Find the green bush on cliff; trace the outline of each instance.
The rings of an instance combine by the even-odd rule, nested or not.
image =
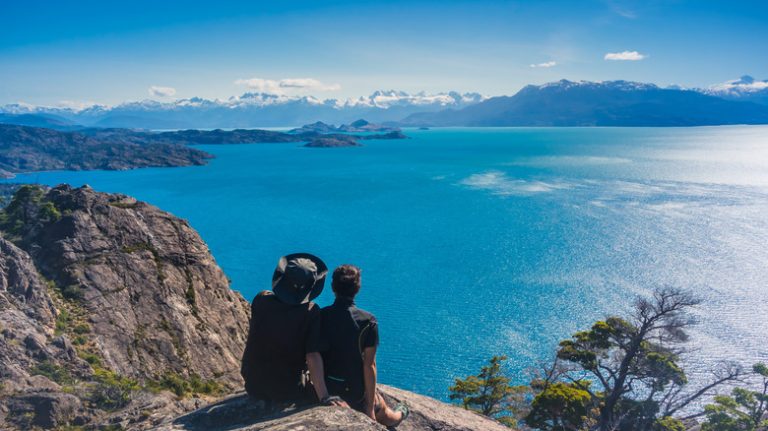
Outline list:
[[[72,284],[65,287],[61,289],[61,293],[64,298],[71,301],[80,301],[83,299],[84,295],[83,289],[78,284]]]
[[[61,213],[52,202],[48,201],[42,204],[39,209],[39,214],[41,219],[46,222],[51,222],[59,220],[61,217]]]
[[[70,327],[73,321],[72,317],[68,310],[62,307],[58,312],[55,323],[55,335],[60,335],[66,332]]]
[[[46,360],[37,364],[30,369],[30,375],[41,375],[60,385],[67,385],[73,383],[74,379],[67,369],[48,360]]]
[[[170,372],[163,375],[158,379],[147,383],[147,388],[157,391],[162,390],[168,390],[181,397],[193,394],[215,395],[223,393],[225,390],[224,386],[215,380],[204,380],[194,373],[187,378],[176,373]]]
[[[33,223],[41,222],[46,223],[56,221],[61,218],[61,213],[51,201],[44,201],[45,193],[44,189],[37,185],[24,185],[17,190],[10,202],[0,213],[0,229],[15,237],[22,235],[26,227]]]
[[[111,371],[94,365],[94,384],[89,393],[88,400],[96,407],[103,410],[112,411],[122,408],[129,404],[131,400],[132,393],[140,389],[140,387],[137,381],[119,375]]]

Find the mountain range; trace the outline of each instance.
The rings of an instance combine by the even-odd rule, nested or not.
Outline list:
[[[760,81],[746,75],[738,79],[704,88],[660,87],[653,84],[624,81],[578,82],[565,80],[539,85],[528,85],[512,96],[485,97],[477,93],[466,93],[412,94],[395,90],[377,91],[368,96],[344,101],[262,93],[249,93],[223,100],[193,98],[164,102],[149,100],[125,103],[114,106],[94,105],[79,109],[67,107],[43,107],[20,104],[0,106],[0,123],[14,124],[63,130],[75,130],[82,127],[162,129],[184,129],[286,127],[319,122],[326,124],[350,123],[360,118],[387,126],[688,126],[734,124],[768,124],[768,80]]]
[[[361,118],[377,123],[397,121],[413,113],[438,111],[448,108],[459,109],[482,101],[484,97],[476,93],[460,94],[456,92],[433,94],[420,93],[412,94],[400,91],[375,91],[370,96],[342,101],[334,99],[321,100],[311,96],[295,97],[262,93],[249,93],[223,100],[212,100],[194,97],[164,103],[151,100],[125,103],[111,107],[102,105],[94,105],[79,109],[64,107],[43,107],[20,104],[13,104],[0,107],[0,123],[4,122],[32,126],[66,129],[76,125],[91,127],[115,127],[152,129],[219,128],[244,128],[297,126],[321,120],[327,123],[350,123]],[[44,117],[36,120],[35,115]]]
[[[465,108],[413,114],[402,120],[400,124],[406,126],[690,126],[744,124],[768,124],[768,106],[733,98],[727,99],[700,91],[674,88],[662,88],[652,84],[623,81],[594,82],[562,80],[538,86],[528,85],[513,96],[494,97]]]

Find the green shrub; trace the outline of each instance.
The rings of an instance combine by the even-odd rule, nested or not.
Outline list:
[[[78,351],[78,356],[82,359],[89,363],[91,366],[100,367],[102,363],[101,358],[97,355],[91,352],[85,351]]]
[[[225,389],[222,384],[214,380],[204,380],[194,373],[188,379],[176,373],[168,372],[157,380],[149,382],[147,386],[152,390],[168,390],[181,397],[191,394],[197,394],[214,395],[223,393]]]
[[[654,431],[686,431],[686,426],[678,419],[668,416],[664,416],[666,417],[659,418],[655,424]]]
[[[88,399],[94,406],[100,409],[110,411],[121,409],[130,403],[133,392],[141,388],[136,381],[119,375],[109,370],[96,366],[94,369],[94,379],[96,383],[91,389]]]
[[[71,315],[67,309],[60,309],[55,322],[55,335],[60,335],[64,333],[70,327],[73,320]]]
[[[48,222],[53,222],[57,221],[62,217],[60,212],[53,203],[54,202],[47,201],[40,206],[39,213],[41,220]]]
[[[84,295],[82,288],[78,284],[74,284],[65,287],[61,289],[62,296],[66,299],[72,301],[79,301],[83,299]]]
[[[73,332],[76,334],[81,335],[86,334],[91,332],[91,328],[90,327],[87,323],[79,323],[73,328]]]
[[[30,369],[30,373],[33,375],[40,375],[44,376],[60,385],[71,384],[74,380],[69,371],[65,368],[47,360],[46,360],[39,363]]]
[[[45,192],[42,187],[35,185],[24,185],[18,189],[8,205],[0,213],[0,230],[3,230],[15,237],[22,235],[27,225],[40,221],[49,222],[58,220],[61,216],[61,214],[52,202],[43,202]]]

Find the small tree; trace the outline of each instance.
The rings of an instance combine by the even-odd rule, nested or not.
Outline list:
[[[570,407],[561,414],[556,410],[534,409],[528,419],[540,424],[546,423],[551,430],[588,428],[603,431],[628,430],[659,430],[680,428],[682,424],[672,416],[717,386],[738,376],[740,372],[734,367],[716,375],[714,381],[695,391],[687,391],[687,377],[678,362],[683,351],[682,345],[687,341],[686,328],[694,322],[687,313],[690,308],[698,304],[698,300],[689,294],[677,289],[659,289],[649,299],[641,298],[636,301],[633,315],[628,319],[613,317],[597,322],[588,330],[575,333],[571,338],[560,343],[556,356],[565,370],[551,375],[550,383],[563,382],[571,386],[559,386],[561,402],[568,402]],[[582,406],[594,406],[593,415],[578,423],[576,413],[583,412]],[[544,404],[545,398],[553,396],[545,390],[537,395],[533,406]],[[582,404],[580,392],[589,393],[590,402]],[[568,421],[570,428],[557,427]],[[569,419],[561,416],[569,411]]]
[[[753,372],[762,379],[761,383],[757,391],[741,388],[734,388],[730,396],[715,396],[715,403],[705,406],[705,412],[707,420],[702,426],[702,431],[756,431],[768,428],[768,367],[761,362],[753,366]]]
[[[574,383],[558,382],[534,381],[531,386],[538,392],[532,403],[530,412],[525,419],[525,423],[530,427],[545,431],[575,431],[587,428],[593,421],[589,418],[593,416],[594,401],[589,392],[589,382],[578,382]]]
[[[482,367],[480,373],[463,379],[456,379],[455,384],[449,388],[451,400],[459,400],[464,408],[475,411],[481,414],[495,419],[511,427],[517,425],[519,414],[519,409],[528,404],[525,400],[530,390],[525,386],[512,386],[508,377],[504,376],[501,369],[503,361],[507,360],[507,356],[494,356],[487,365]]]

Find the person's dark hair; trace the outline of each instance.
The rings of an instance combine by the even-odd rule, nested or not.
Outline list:
[[[334,270],[332,277],[332,290],[338,295],[353,298],[359,292],[361,285],[361,269],[353,265],[346,264],[338,267]]]

